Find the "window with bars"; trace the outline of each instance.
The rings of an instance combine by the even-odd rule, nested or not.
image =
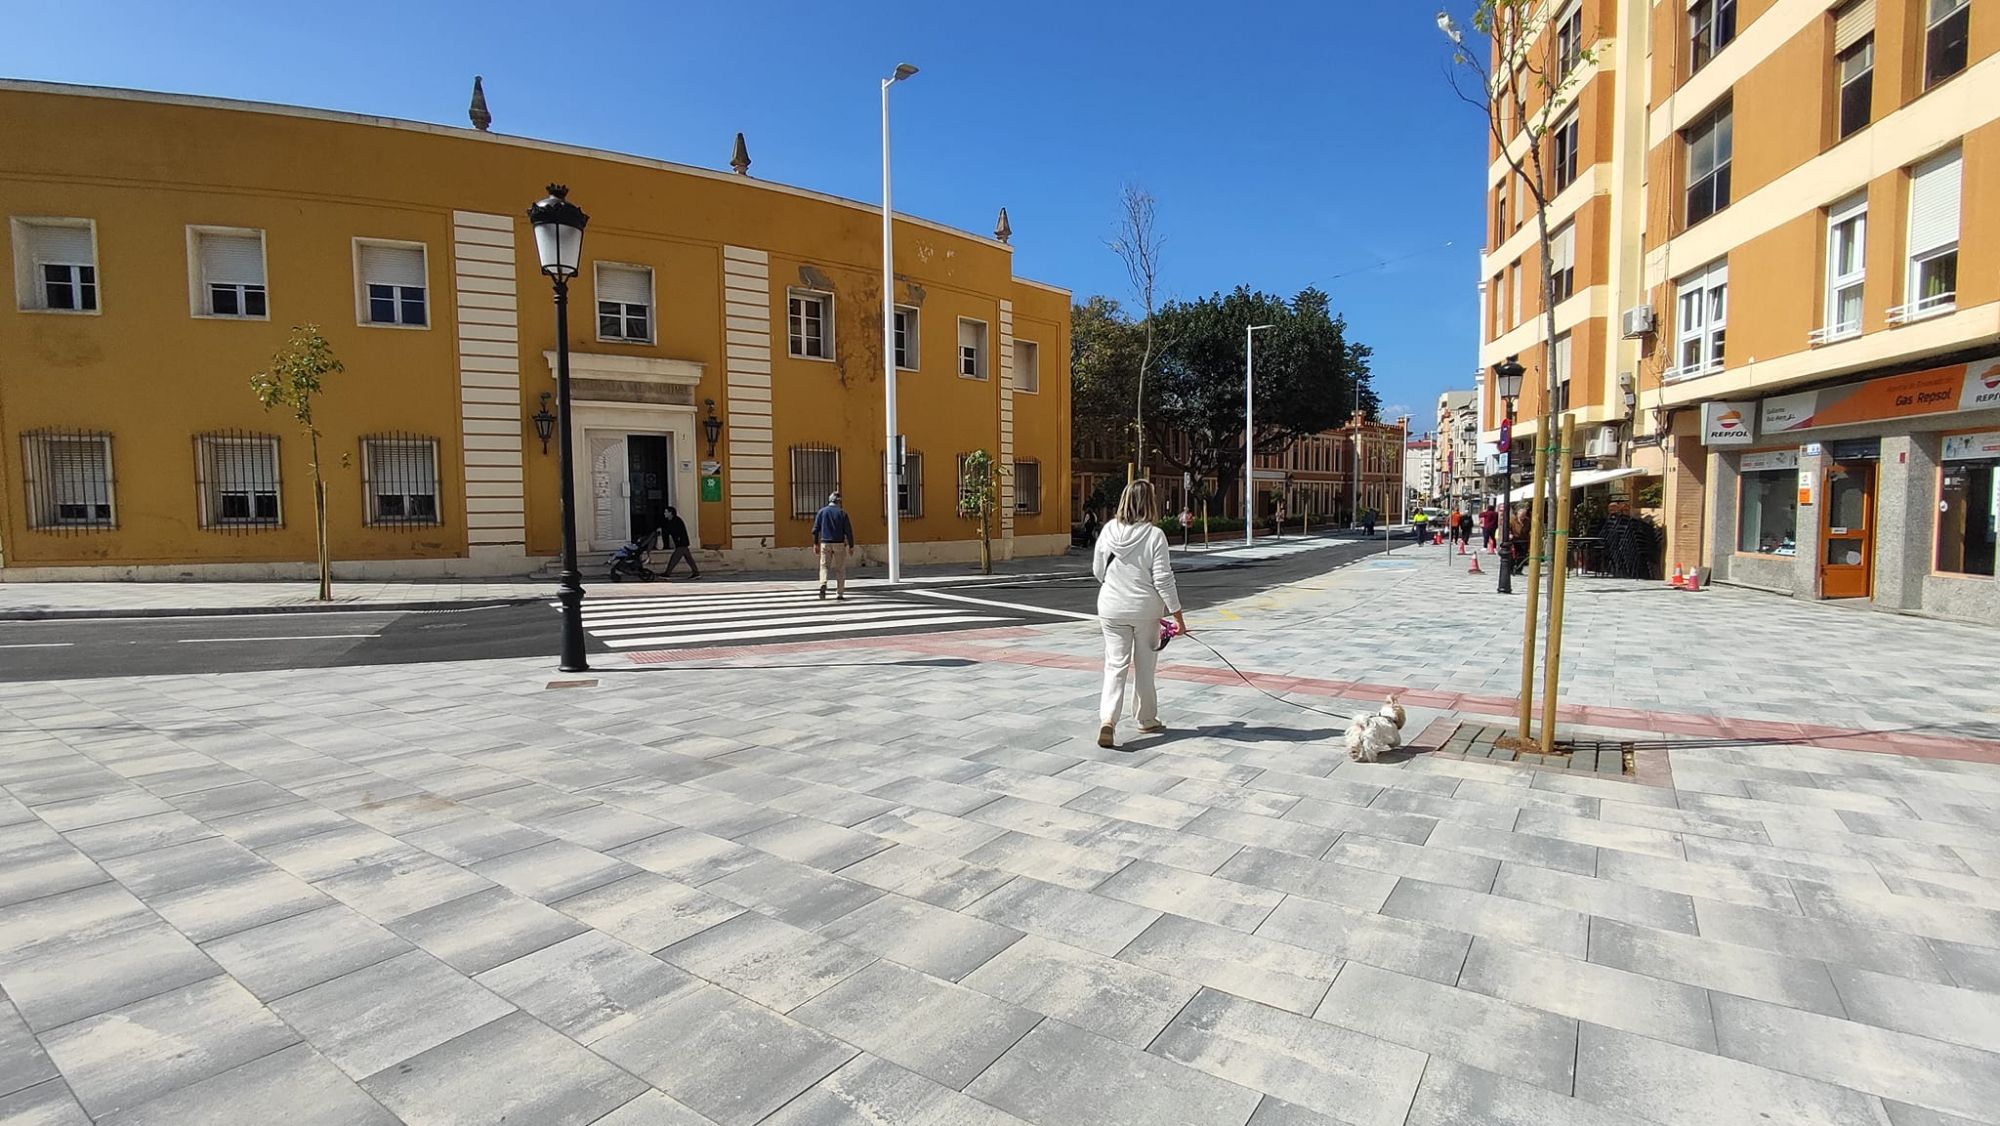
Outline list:
[[[1014,387],[1016,391],[1027,393],[1039,393],[1040,387],[1039,356],[1039,346],[1037,342],[1016,338],[1014,346]]]
[[[1580,138],[1580,118],[1573,113],[1567,120],[1551,132],[1551,146],[1554,181],[1558,192],[1570,186],[1577,176]]]
[[[93,225],[85,219],[16,219],[12,222],[19,308],[24,311],[93,312],[99,308]]]
[[[197,435],[194,442],[199,526],[212,530],[246,530],[282,527],[278,438],[274,436],[231,430]]]
[[[654,293],[653,272],[649,267],[599,262],[595,267],[595,292],[599,322],[598,336],[601,340],[635,343],[651,343],[653,339],[653,315]]]
[[[788,291],[788,325],[789,355],[802,358],[829,359],[833,356],[832,295],[822,292],[795,289]]]
[[[959,375],[963,378],[982,380],[987,379],[987,326],[985,322],[961,318],[958,322],[959,364]]]
[[[923,516],[923,457],[921,453],[906,450],[902,476],[898,484],[898,513],[905,518],[917,518]]]
[[[1016,459],[1013,463],[1014,508],[1017,513],[1031,514],[1040,512],[1040,466],[1038,460],[1026,459]]]
[[[1736,0],[1695,0],[1688,8],[1690,32],[1690,74],[1700,70],[1733,39],[1736,33]]]
[[[814,444],[790,447],[790,481],[791,513],[794,518],[810,519],[825,505],[830,494],[840,491],[840,453],[837,447]]]
[[[895,364],[898,369],[917,371],[920,362],[919,313],[914,307],[896,306],[893,327]]]
[[[111,436],[108,432],[77,430],[38,430],[22,435],[24,481],[30,526],[36,530],[75,531],[113,528],[116,524]]]
[[[1724,364],[1727,306],[1727,261],[1719,261],[1686,277],[1678,283],[1676,376],[1686,377],[1704,374],[1720,369]]]
[[[428,325],[426,252],[423,244],[356,239],[356,260],[363,324],[423,327]]]
[[[263,232],[259,230],[190,228],[190,239],[198,282],[196,310],[202,316],[265,319],[268,315]]]
[[[1926,20],[1924,86],[1928,89],[1964,70],[1968,62],[1969,0],[1926,0]]]
[[[1726,103],[1708,113],[1684,134],[1687,166],[1686,177],[1686,225],[1691,226],[1726,208],[1730,201],[1730,173],[1733,145],[1732,106]]]
[[[433,526],[441,524],[438,469],[438,439],[398,432],[361,438],[363,487],[366,504],[365,521],[368,525]]]

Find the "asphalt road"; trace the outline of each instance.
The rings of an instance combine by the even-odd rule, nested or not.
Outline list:
[[[205,673],[541,656],[553,657],[559,649],[559,620],[548,602],[432,611],[340,611],[0,623],[0,681]],[[1192,611],[1320,574],[1381,550],[1381,540],[1333,539],[1316,549],[1264,560],[1232,560],[1228,555],[1176,557],[1183,604]],[[1061,577],[950,584],[937,589],[1020,608],[1026,617],[1036,608],[1057,611],[1051,619],[1093,612],[1097,586],[1087,571]],[[917,594],[880,592],[892,597],[923,601]],[[593,636],[588,644],[593,652],[609,651]],[[728,583],[715,583],[714,591],[728,591]]]

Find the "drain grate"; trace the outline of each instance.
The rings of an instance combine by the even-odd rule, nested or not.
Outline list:
[[[1538,744],[1525,743],[1514,736],[1513,729],[1479,724],[1460,723],[1439,748],[1443,752],[1477,758],[1524,763],[1544,768],[1611,776],[1633,775],[1633,745],[1628,742],[1602,741],[1562,741],[1555,744],[1552,753],[1542,755]]]

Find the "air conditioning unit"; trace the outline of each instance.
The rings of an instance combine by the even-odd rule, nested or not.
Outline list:
[[[1630,339],[1642,337],[1656,331],[1656,319],[1654,310],[1649,306],[1637,306],[1625,310],[1621,317],[1621,334],[1623,338]]]
[[[1597,434],[1586,440],[1584,453],[1586,457],[1599,459],[1614,458],[1619,454],[1619,427],[1615,425],[1605,425],[1598,428]]]

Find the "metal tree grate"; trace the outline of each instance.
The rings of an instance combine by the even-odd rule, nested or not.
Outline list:
[[[1515,762],[1547,768],[1608,776],[1628,776],[1635,773],[1632,742],[1562,740],[1555,743],[1550,754],[1543,755],[1538,744],[1523,742],[1514,735],[1513,729],[1486,725],[1461,723],[1454,728],[1439,748],[1441,752],[1505,762]]]

